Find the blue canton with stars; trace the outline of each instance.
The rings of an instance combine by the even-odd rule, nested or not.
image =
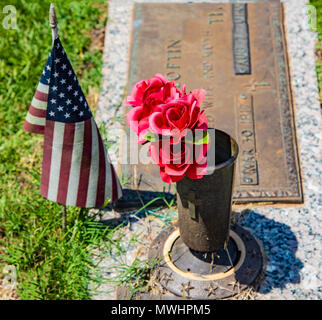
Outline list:
[[[46,119],[66,123],[70,123],[84,121],[92,117],[90,109],[73,70],[61,43],[58,37],[54,40],[54,45],[42,75],[40,82],[49,85],[48,103],[47,108]]]
[[[52,62],[53,48],[51,52],[49,55],[49,57],[46,64],[44,69],[43,69],[40,81],[43,84],[48,85],[50,84],[51,68]]]

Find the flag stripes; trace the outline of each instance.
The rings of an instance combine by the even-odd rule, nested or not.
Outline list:
[[[78,186],[79,184],[81,168],[81,161],[83,154],[84,132],[84,122],[78,122],[75,127],[74,142],[72,154],[71,165],[70,173],[68,181],[68,189],[71,190],[74,186]],[[77,198],[78,192],[68,192],[66,201],[69,205],[76,206],[77,204]]]
[[[48,101],[48,94],[42,92],[38,90],[36,90],[35,95],[34,94],[35,99],[45,102]]]
[[[44,84],[40,82],[39,81],[37,88],[38,91],[44,93],[44,94],[48,94],[49,90],[49,85]]]
[[[97,181],[97,185],[96,204],[101,207],[104,203],[105,199],[105,181],[108,179],[106,173],[106,161],[104,147],[103,142],[100,136],[97,126],[95,124],[96,134],[97,138],[98,136],[99,156],[99,170],[96,170],[101,173],[98,177]],[[103,201],[103,203],[100,202]]]
[[[67,205],[86,207],[98,207],[102,206],[107,198],[116,201],[122,194],[122,190],[113,167],[109,162],[107,152],[100,135],[94,119],[90,119],[77,123],[64,123],[47,120],[43,160],[41,188],[41,194],[50,200]]]
[[[31,105],[29,108],[29,114],[35,117],[36,118],[42,118],[40,119],[39,120],[45,120],[46,114],[46,110],[36,108]],[[36,120],[38,121],[38,119]]]
[[[48,195],[49,180],[50,174],[51,161],[52,155],[52,150],[53,138],[55,122],[47,120],[46,123],[46,133],[47,133],[44,138],[43,155],[42,167],[41,186],[41,195],[43,195],[46,199]]]
[[[122,194],[122,189],[113,167],[88,104],[79,84],[75,74],[60,41],[58,36],[55,41],[30,106],[23,126],[26,131],[34,133],[44,134],[43,158],[42,167],[41,185],[40,189],[43,196],[48,199],[61,204],[82,207],[102,207],[108,198],[115,202]]]
[[[31,123],[25,120],[24,122],[23,129],[28,132],[39,134],[44,134],[44,125],[31,124]]]
[[[75,128],[75,122],[68,125],[65,125],[64,136],[62,151],[61,166],[60,170],[58,190],[57,201],[59,203],[66,203],[67,194],[68,188],[68,182],[71,168],[73,147]]]
[[[53,133],[53,138],[51,154],[51,163],[49,175],[49,184],[47,198],[50,200],[58,202],[57,200],[60,172],[62,161],[62,156],[64,137],[65,123],[55,122],[53,128],[54,132]]]
[[[98,137],[95,123],[93,123],[93,118],[91,118],[92,139],[91,158],[90,170],[88,186],[87,189],[92,191],[91,192],[87,192],[86,204],[86,208],[87,207],[95,206],[97,189],[97,185],[98,177],[101,172],[99,172],[99,148]]]
[[[32,133],[36,133],[43,134],[44,132],[46,120],[46,111],[48,103],[48,96],[49,86],[39,82],[36,92],[33,98],[30,106],[23,126],[24,130]]]
[[[90,170],[90,158],[88,155],[92,154],[91,153],[92,143],[92,137],[91,120],[86,120],[82,123],[84,123],[84,135],[83,154],[87,155],[87,156],[83,156],[81,161],[80,182],[82,183],[79,183],[78,188],[76,206],[85,207],[86,205],[87,193]]]
[[[112,179],[110,165],[109,166],[110,160],[106,149],[104,146],[104,155],[107,166],[106,164],[106,173],[105,186],[105,190],[104,199],[109,198],[112,200],[113,193],[112,184]],[[112,197],[111,195],[112,192]]]
[[[26,117],[26,120],[31,124],[40,125],[44,125],[45,123],[46,118],[42,117],[39,117],[34,115],[30,112],[29,111]]]
[[[45,101],[42,101],[38,100],[34,97],[31,103],[32,106],[38,109],[46,110],[47,108],[47,101],[43,102]]]

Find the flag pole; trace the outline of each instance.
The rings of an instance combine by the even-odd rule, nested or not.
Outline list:
[[[49,22],[50,26],[52,29],[52,43],[53,45],[55,40],[58,36],[58,33],[57,18],[54,5],[53,3],[50,4],[49,17]]]
[[[49,17],[49,24],[52,30],[52,45],[54,45],[54,42],[55,40],[58,36],[58,28],[57,24],[58,22],[55,10],[54,4],[52,3],[50,4]],[[66,220],[67,210],[66,205],[62,205],[62,230],[65,231],[66,227]]]

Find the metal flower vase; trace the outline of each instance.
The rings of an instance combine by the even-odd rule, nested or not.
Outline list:
[[[154,263],[151,286],[147,291],[137,292],[132,299],[202,299],[225,299],[242,294],[246,289],[257,288],[261,282],[263,267],[263,257],[260,245],[249,231],[236,224],[230,225],[235,164],[238,153],[238,146],[235,140],[225,133],[215,129],[214,140],[211,136],[211,153],[215,152],[215,162],[208,165],[209,153],[207,153],[207,167],[209,174],[200,179],[193,179],[185,178],[177,182],[177,197],[179,217],[178,225],[169,227],[162,231],[152,242],[149,251],[149,259]],[[118,290],[117,299],[123,299],[129,297],[130,290]]]
[[[221,130],[215,130],[215,166],[211,166],[208,170],[211,174],[206,175],[200,179],[190,179],[186,177],[177,182],[177,197],[178,207],[180,236],[183,242],[191,249],[202,252],[211,252],[225,247],[229,238],[232,197],[235,164],[238,154],[238,146],[235,140]]]

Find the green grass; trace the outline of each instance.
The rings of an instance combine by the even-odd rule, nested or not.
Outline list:
[[[318,33],[318,42],[316,46],[316,52],[317,56],[316,61],[316,68],[318,83],[320,95],[320,101],[322,104],[322,1],[320,0],[310,0],[310,4],[316,7],[317,20],[316,18],[317,26],[316,30]]]
[[[315,6],[316,10],[317,17],[316,18],[317,26],[316,31],[318,32],[319,36],[319,41],[322,41],[322,1],[320,0],[310,0],[310,4],[314,6]]]
[[[45,63],[51,48],[51,30],[48,24],[48,14],[50,1],[33,2],[20,0],[9,3],[17,8],[17,29],[6,30],[0,23],[0,117],[1,121],[0,134],[0,280],[4,276],[1,272],[6,265],[14,265],[17,271],[18,282],[17,293],[21,299],[88,299],[89,271],[96,269],[90,254],[91,247],[110,246],[119,246],[113,239],[116,230],[94,221],[95,216],[89,216],[87,209],[80,213],[79,208],[68,208],[67,225],[66,232],[62,232],[61,206],[47,200],[40,196],[39,187],[43,137],[26,133],[22,129],[22,125]],[[90,30],[104,27],[106,20],[107,0],[73,1],[60,0],[55,2],[59,25],[60,37],[90,105],[95,109],[101,80],[102,54],[101,50],[91,49]],[[8,2],[0,0],[0,22],[7,15],[1,12],[3,8]]]
[[[103,279],[98,268],[101,259],[108,257],[108,253],[113,252],[117,257],[126,254],[122,239],[124,235],[122,224],[117,227],[106,226],[97,221],[95,214],[72,207],[67,207],[67,223],[66,230],[62,231],[62,207],[43,198],[39,192],[43,136],[25,133],[22,128],[23,123],[42,71],[51,48],[51,30],[48,24],[48,15],[50,0],[34,2],[17,0],[9,3],[17,9],[17,29],[6,30],[0,23],[0,117],[1,121],[0,134],[0,300],[3,296],[1,284],[5,267],[9,265],[15,267],[17,272],[17,289],[12,291],[21,299],[90,299],[95,290],[90,290],[96,282],[97,286],[108,280],[116,285],[129,284],[133,292],[146,286],[149,272],[153,265],[150,261],[137,259],[130,265],[121,264],[114,267],[118,275],[113,279]],[[93,112],[95,112],[100,87],[102,63],[102,53],[97,43],[97,38],[90,38],[91,30],[104,28],[106,21],[107,0],[73,1],[59,0],[55,2],[59,28],[59,35]],[[133,214],[157,214],[147,209],[149,203]],[[8,2],[0,0],[0,21],[7,16],[1,11]],[[107,136],[103,126],[99,124],[103,137]],[[170,218],[158,217],[168,223]],[[170,207],[174,202],[168,203],[161,193],[161,196]],[[129,241],[139,241],[135,235]],[[105,141],[108,148],[110,142]]]

